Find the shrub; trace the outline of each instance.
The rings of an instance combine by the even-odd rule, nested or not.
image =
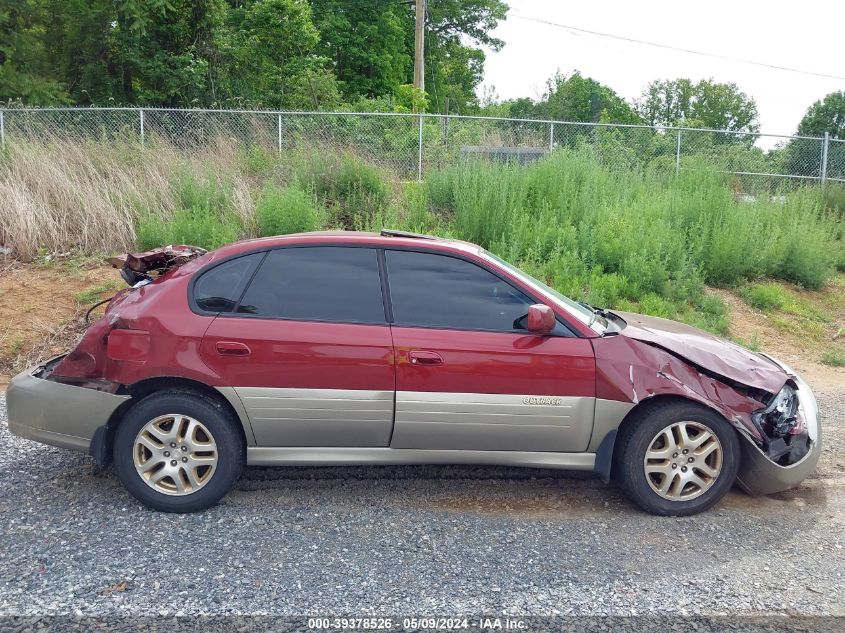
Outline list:
[[[240,227],[233,215],[222,216],[206,210],[178,210],[169,219],[162,219],[159,215],[149,214],[144,216],[138,221],[137,239],[140,249],[146,250],[169,244],[188,244],[202,247],[210,250],[238,240]]]
[[[259,235],[264,236],[278,235],[310,231],[316,230],[319,226],[323,215],[312,197],[296,183],[280,189],[274,183],[268,183],[265,187],[257,204],[255,212]]]
[[[329,222],[340,227],[350,229],[356,228],[356,224],[370,224],[372,216],[381,213],[386,209],[391,191],[386,176],[378,169],[350,155],[315,154],[297,168],[297,177],[313,189],[315,193],[329,211]]]
[[[839,348],[831,348],[824,352],[821,358],[822,363],[830,366],[839,367],[845,367],[845,351]]]
[[[777,283],[758,283],[744,286],[740,291],[741,297],[751,306],[759,310],[766,312],[776,310],[784,306],[788,300],[787,292]]]

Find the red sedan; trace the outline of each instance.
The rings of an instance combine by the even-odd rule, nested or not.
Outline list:
[[[117,294],[73,351],[16,376],[7,391],[9,426],[13,433],[49,444],[89,452],[101,466],[113,461],[126,488],[143,503],[158,510],[189,513],[214,505],[233,485],[245,464],[496,464],[595,471],[606,480],[615,479],[634,502],[649,512],[667,515],[693,514],[714,505],[736,481],[751,493],[766,494],[795,486],[814,470],[821,449],[820,422],[813,392],[791,369],[774,359],[673,321],[598,309],[571,300],[481,248],[468,243],[385,230],[380,234],[335,232],[302,234],[239,242],[211,252],[181,245],[115,259],[130,287]]]

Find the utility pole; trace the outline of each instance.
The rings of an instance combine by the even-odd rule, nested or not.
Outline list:
[[[426,0],[416,0],[415,41],[414,85],[414,88],[424,92],[424,34],[426,7]]]

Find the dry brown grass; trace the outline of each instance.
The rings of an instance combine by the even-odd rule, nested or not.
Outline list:
[[[135,225],[140,215],[154,214],[166,218],[176,209],[172,184],[175,174],[184,172],[209,174],[231,184],[233,208],[247,226],[252,222],[254,203],[250,185],[238,172],[236,147],[222,140],[205,150],[188,157],[166,144],[156,144],[144,148],[123,144],[82,143],[76,142],[20,143],[10,146],[0,157],[0,244],[12,248],[14,257],[26,261],[33,259],[42,249],[52,253],[77,250],[87,253],[107,253],[135,248]]]
[[[7,202],[0,207],[0,242],[13,248],[14,256],[26,260],[34,258],[42,247],[54,253],[78,248],[86,252],[122,250],[131,246],[135,240],[134,225],[138,213],[148,209],[165,207],[170,204],[167,174],[170,162],[165,155],[154,161],[133,162],[120,154],[120,149],[76,143],[56,142],[48,145],[18,144],[11,146],[4,156],[0,170],[0,196]]]

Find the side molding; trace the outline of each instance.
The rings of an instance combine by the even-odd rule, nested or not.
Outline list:
[[[370,448],[317,447],[247,447],[247,464],[261,466],[286,465],[319,466],[344,465],[379,465],[434,464],[497,465],[588,471],[594,469],[595,455],[590,453],[523,452],[517,451],[401,449],[376,447]]]

